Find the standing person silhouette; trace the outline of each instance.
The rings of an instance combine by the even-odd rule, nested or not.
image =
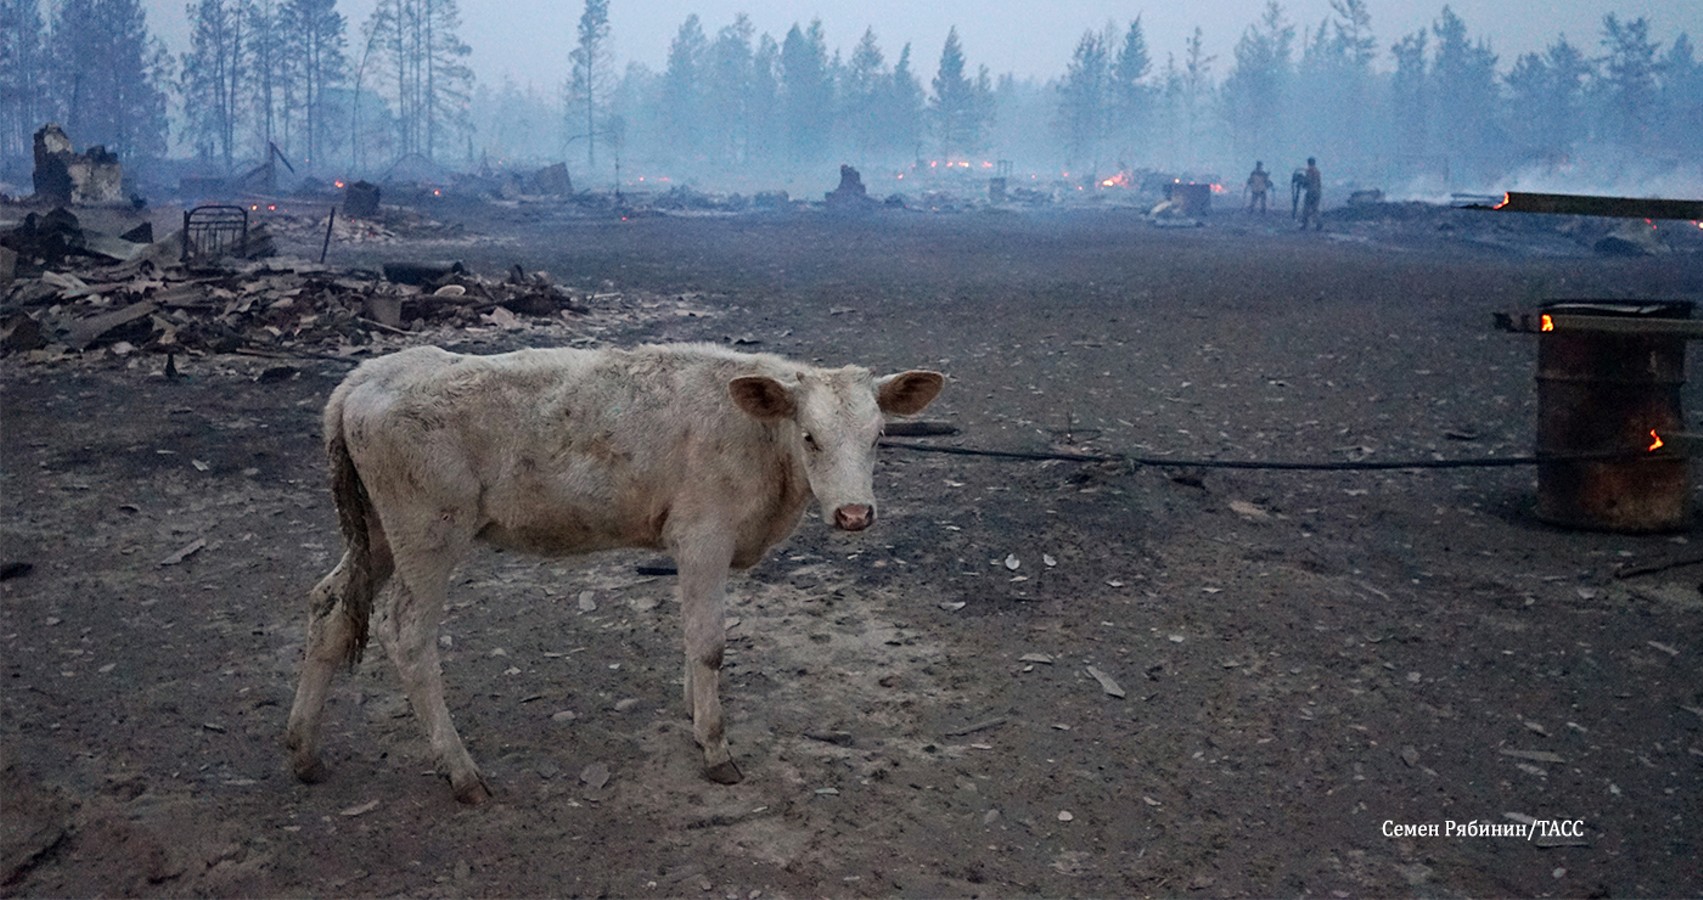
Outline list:
[[[1263,215],[1267,210],[1267,195],[1272,185],[1272,180],[1269,173],[1263,169],[1263,161],[1256,161],[1256,164],[1246,183],[1246,189],[1249,196],[1247,210],[1252,213],[1256,208]]]
[[[1322,198],[1322,176],[1313,157],[1308,157],[1306,169],[1301,173],[1304,194],[1300,228],[1305,231],[1310,220],[1316,230],[1322,230],[1322,221],[1320,215],[1320,205]]]

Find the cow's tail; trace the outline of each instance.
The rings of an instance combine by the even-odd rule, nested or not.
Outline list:
[[[371,543],[371,530],[376,524],[370,498],[349,450],[344,427],[343,408],[347,390],[347,384],[335,391],[325,411],[325,442],[330,468],[331,486],[346,552],[337,572],[327,579],[323,596],[315,596],[314,616],[330,615],[339,604],[347,625],[346,660],[351,669],[360,662],[369,639],[369,628],[376,586]]]

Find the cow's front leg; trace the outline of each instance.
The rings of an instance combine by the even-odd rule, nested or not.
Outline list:
[[[725,584],[731,560],[731,550],[721,540],[683,541],[675,550],[685,637],[685,690],[692,714],[694,738],[704,752],[705,777],[722,784],[738,783],[743,777],[732,759],[725,737],[725,726],[719,696],[719,678],[725,650]]]

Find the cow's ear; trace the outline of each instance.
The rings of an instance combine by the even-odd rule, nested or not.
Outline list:
[[[793,417],[797,409],[797,404],[792,391],[775,379],[764,376],[743,376],[730,381],[729,388],[730,395],[738,407],[756,419],[764,421],[774,421]]]
[[[938,372],[914,370],[883,377],[877,380],[877,402],[882,412],[891,415],[913,415],[922,411],[937,397],[944,385],[945,377]]]

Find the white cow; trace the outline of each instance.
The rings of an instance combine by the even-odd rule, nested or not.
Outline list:
[[[361,659],[376,598],[381,613],[378,631],[458,800],[477,804],[489,792],[450,719],[442,687],[437,635],[450,573],[476,539],[511,549],[556,557],[622,546],[666,550],[677,561],[685,638],[685,690],[708,779],[725,784],[741,780],[725,740],[718,685],[724,647],[724,584],[729,568],[748,568],[793,531],[813,495],[830,526],[857,532],[876,520],[872,468],[885,414],[914,415],[935,399],[945,381],[937,372],[913,371],[877,378],[864,368],[827,369],[700,344],[597,350],[550,349],[471,357],[425,346],[363,363],[331,394],[323,420],[345,554],[311,592],[307,646],[286,736],[294,772],[306,782],[324,777],[316,746],[327,689],[337,667]]]

